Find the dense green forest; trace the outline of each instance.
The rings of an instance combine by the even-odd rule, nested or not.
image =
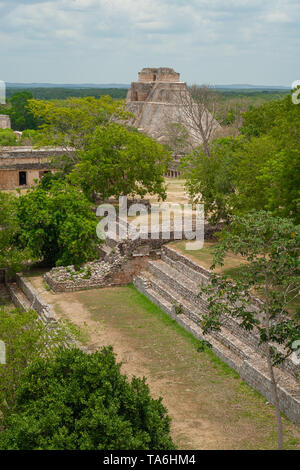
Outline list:
[[[50,87],[28,88],[24,89],[8,87],[6,91],[7,97],[9,99],[16,93],[23,91],[31,93],[34,99],[46,100],[57,99],[64,99],[72,97],[83,97],[92,96],[96,98],[99,98],[104,95],[109,95],[113,98],[118,99],[125,99],[128,91],[126,88],[78,88],[56,87],[54,88]],[[225,100],[241,98],[247,98],[252,103],[259,101],[266,101],[283,98],[290,91],[276,90],[272,89],[268,90],[252,89],[219,89],[217,90]]]
[[[218,89],[217,91],[221,94],[224,100],[241,99],[247,99],[247,102],[253,104],[258,104],[267,101],[275,100],[284,98],[290,91],[279,90],[269,89],[271,90],[248,89]]]
[[[85,88],[81,89],[67,88],[50,88],[43,87],[39,88],[28,88],[24,89],[16,88],[6,88],[6,95],[8,99],[12,97],[15,93],[25,91],[31,93],[34,99],[44,100],[59,99],[64,99],[72,97],[83,97],[92,96],[96,98],[99,98],[104,95],[109,95],[113,98],[118,99],[125,99],[127,94],[128,89],[122,88]]]

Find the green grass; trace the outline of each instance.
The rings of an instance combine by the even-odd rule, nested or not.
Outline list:
[[[198,351],[204,345],[131,285],[123,287],[100,289],[74,293],[76,297],[89,311],[93,320],[99,323],[100,331],[117,331],[130,349],[141,361],[140,365],[150,380],[161,380],[170,384],[167,393],[178,393],[179,397],[185,395],[184,389],[188,389],[188,398],[196,409],[195,416],[218,424],[218,426],[231,436],[230,448],[259,449],[276,448],[276,423],[273,405],[266,405],[266,399],[242,381],[237,373],[212,353],[211,349],[205,348],[203,352]],[[284,418],[285,448],[294,448],[299,446],[299,434],[295,433],[296,427]],[[178,438],[179,446],[183,442]]]
[[[62,324],[66,327],[67,333],[68,333],[76,340],[86,346],[87,346],[90,340],[90,336],[86,327],[80,327],[76,325],[69,320],[65,318],[62,322]]]
[[[163,325],[173,330],[175,334],[177,334],[186,339],[189,344],[199,353],[199,347],[207,355],[208,355],[212,363],[217,366],[219,373],[226,375],[230,375],[235,378],[239,378],[239,374],[222,361],[207,347],[199,340],[186,330],[173,319],[160,309],[157,305],[153,303],[144,295],[138,291],[136,289],[132,284],[127,287],[132,291],[132,300],[142,309],[150,314],[155,316]]]

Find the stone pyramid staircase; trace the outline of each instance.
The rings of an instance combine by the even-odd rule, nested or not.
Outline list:
[[[198,297],[200,285],[206,285],[209,281],[210,272],[205,269],[177,251],[165,245],[161,251],[161,260],[149,260],[147,270],[140,273],[134,280],[135,287],[197,338],[202,341],[208,341],[214,353],[238,373],[247,383],[258,391],[271,402],[273,401],[266,361],[263,356],[263,349],[259,344],[259,338],[257,334],[246,331],[241,328],[237,319],[230,317],[223,318],[221,330],[204,336],[201,326],[201,317],[207,310],[207,303],[204,296]],[[299,367],[290,360],[286,360],[280,369],[276,367],[276,376],[279,381],[279,392],[282,410],[291,420],[300,425],[300,396]]]

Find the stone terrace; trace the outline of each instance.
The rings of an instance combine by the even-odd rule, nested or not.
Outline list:
[[[201,326],[201,316],[207,312],[207,303],[204,296],[198,296],[200,286],[209,283],[210,272],[171,248],[164,246],[162,250],[162,257],[158,260],[149,260],[147,269],[139,274],[134,281],[135,287],[161,308],[198,339],[207,341],[211,344],[213,352],[231,367],[238,372],[243,379],[251,386],[272,402],[272,395],[263,348],[259,344],[259,338],[257,333],[249,332],[241,328],[237,319],[228,316],[222,319],[223,325],[220,332],[215,332],[204,336]],[[280,369],[276,369],[276,374],[279,381],[279,391],[281,408],[289,419],[300,426],[300,401],[299,368],[288,358],[283,364]]]

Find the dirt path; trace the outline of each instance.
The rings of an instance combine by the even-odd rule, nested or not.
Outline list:
[[[152,396],[156,398],[164,396],[164,403],[172,417],[173,421],[174,434],[187,441],[190,448],[199,448],[212,449],[221,438],[220,432],[217,428],[207,421],[202,419],[194,419],[197,414],[197,403],[191,403],[187,398],[188,393],[193,391],[185,388],[184,384],[179,384],[175,382],[171,382],[168,378],[159,379],[151,374],[149,362],[142,348],[139,350],[133,349],[131,342],[119,331],[102,322],[99,329],[99,322],[92,320],[90,312],[79,302],[77,302],[71,299],[59,301],[59,307],[70,320],[77,325],[83,328],[88,326],[89,338],[89,346],[93,351],[109,345],[113,345],[118,361],[123,363],[121,371],[130,377],[134,376],[141,377],[146,376],[151,389]],[[201,432],[195,434],[195,423]],[[182,404],[178,408],[178,403]]]
[[[172,326],[164,323],[165,313],[151,313],[149,309],[157,309],[131,287],[100,289],[74,293],[53,294],[45,289],[40,276],[30,280],[47,301],[52,305],[59,316],[69,320],[88,334],[88,345],[91,349],[96,350],[106,345],[113,345],[118,361],[123,362],[122,371],[130,377],[134,375],[140,377],[146,376],[152,394],[156,399],[161,395],[172,419],[172,436],[180,449],[259,449],[274,448],[276,444],[273,422],[274,414],[272,407],[265,404],[265,400],[253,392],[226,368],[222,368],[218,361],[214,363],[206,353],[198,353],[195,346]],[[295,446],[296,438],[300,438],[300,434],[292,424],[285,423],[286,439]]]

